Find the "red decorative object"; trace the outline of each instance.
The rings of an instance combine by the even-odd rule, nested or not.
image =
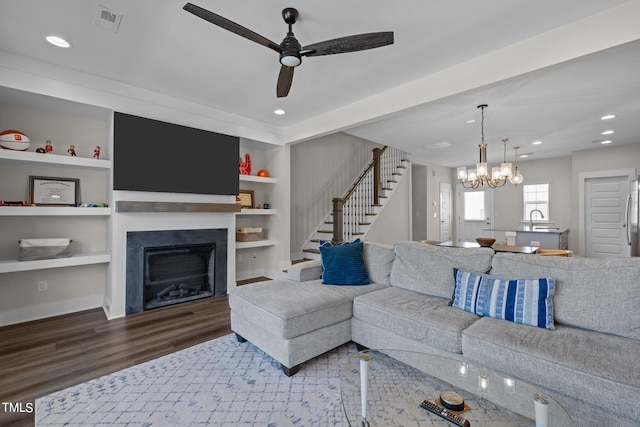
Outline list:
[[[262,169],[258,171],[256,175],[260,177],[269,177],[269,175],[268,171]]]
[[[240,156],[239,161],[239,173],[243,175],[250,175],[251,173],[251,158],[250,156],[247,152],[245,155],[245,162]]]

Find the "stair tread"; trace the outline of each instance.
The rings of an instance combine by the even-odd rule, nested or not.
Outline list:
[[[303,249],[303,252],[311,253],[320,254],[320,253],[319,249]]]

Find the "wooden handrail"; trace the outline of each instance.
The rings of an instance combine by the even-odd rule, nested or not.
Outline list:
[[[380,160],[383,152],[389,147],[385,146],[382,148],[374,148],[372,151],[372,159],[358,178],[342,198],[333,198],[333,233],[332,242],[339,243],[343,241],[343,208],[346,202],[350,199],[354,192],[362,182],[370,171],[373,169],[374,179],[372,193],[373,191],[373,205],[379,205],[379,200],[381,188],[381,173]]]
[[[370,170],[376,166],[375,161],[377,157],[378,175],[378,181],[380,177],[380,171],[379,169],[380,165],[379,161],[382,154],[387,148],[385,145],[382,149],[378,148],[374,148],[372,151],[373,153],[373,157],[372,159],[356,181],[350,188],[347,192],[342,199],[345,203],[349,199],[355,190],[365,177]],[[380,194],[377,194],[378,199]],[[373,196],[376,197],[376,195]]]

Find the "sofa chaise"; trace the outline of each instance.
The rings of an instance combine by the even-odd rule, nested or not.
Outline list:
[[[350,341],[367,348],[395,348],[431,354],[474,364],[538,387],[564,406],[579,426],[639,426],[640,412],[640,290],[640,258],[602,259],[551,257],[493,252],[490,248],[461,249],[440,247],[418,242],[398,242],[393,247],[365,241],[361,252],[369,284],[351,285],[322,284],[327,265],[319,261],[302,262],[291,267],[288,278],[237,287],[230,290],[231,327],[241,341],[248,340],[279,362],[287,375],[294,375],[301,363]],[[523,279],[538,290],[545,288],[532,303],[540,311],[511,319],[495,310],[496,290],[510,281]],[[428,373],[449,382],[455,381],[435,365]]]

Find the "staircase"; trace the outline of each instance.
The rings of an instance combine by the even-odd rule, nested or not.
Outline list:
[[[330,240],[336,243],[358,239],[365,240],[366,236],[377,216],[383,209],[408,167],[409,161],[405,152],[388,147],[374,149],[372,158],[342,197],[333,199],[333,208],[310,236],[302,247],[302,251],[307,259],[320,259],[319,245],[321,240],[325,241]]]

